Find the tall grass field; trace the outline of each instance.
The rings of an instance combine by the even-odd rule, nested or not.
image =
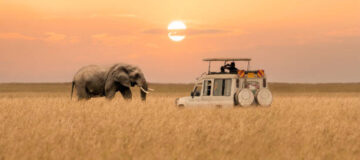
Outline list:
[[[15,160],[28,159],[32,160],[51,159],[71,160],[154,159],[192,159],[196,160],[257,159],[269,160],[274,159],[341,159],[360,159],[360,84],[291,84],[275,83],[269,85],[275,99],[270,107],[225,107],[221,108],[210,106],[206,107],[178,108],[174,105],[176,97],[189,96],[193,85],[179,84],[149,84],[155,91],[149,94],[145,103],[140,101],[139,88],[133,88],[133,101],[124,101],[120,93],[111,101],[101,98],[95,98],[88,101],[77,101],[76,96],[71,101],[70,96],[71,87],[70,83],[56,84],[0,84],[0,160]]]

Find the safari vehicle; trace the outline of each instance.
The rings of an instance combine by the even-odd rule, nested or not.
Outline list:
[[[272,95],[268,87],[266,76],[264,70],[249,70],[250,64],[251,59],[245,58],[208,58],[203,60],[204,61],[209,62],[209,68],[207,73],[203,73],[196,81],[191,96],[185,97],[177,98],[175,102],[177,106],[189,106],[210,105],[223,106],[227,105],[240,106],[259,105],[264,106],[270,106],[272,102]],[[221,68],[219,72],[210,72],[211,62],[215,61],[221,61],[225,63]],[[247,62],[247,70],[240,69],[235,68],[235,62],[239,62],[240,61]],[[226,63],[231,61],[231,65]]]

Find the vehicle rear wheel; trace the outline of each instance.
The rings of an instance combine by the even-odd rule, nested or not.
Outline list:
[[[251,90],[250,90],[246,88],[239,90],[235,95],[235,101],[238,105],[243,106],[247,106],[251,105],[254,101],[254,96]]]
[[[258,91],[260,92],[257,92],[256,96],[256,100],[258,104],[260,104],[262,106],[270,106],[271,104],[273,99],[272,94],[269,89],[265,88],[263,88]]]

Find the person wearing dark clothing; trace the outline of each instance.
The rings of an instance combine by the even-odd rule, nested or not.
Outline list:
[[[223,73],[225,72],[225,67],[223,66],[222,65],[220,69],[222,74]]]
[[[224,68],[229,70],[230,73],[237,73],[238,71],[238,70],[235,66],[235,62],[231,62],[231,64],[226,64],[224,67]]]

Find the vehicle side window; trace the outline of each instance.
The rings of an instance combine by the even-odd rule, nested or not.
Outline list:
[[[230,96],[231,92],[231,79],[215,79],[214,82],[214,88],[213,95],[216,96]]]
[[[223,95],[226,96],[230,96],[231,94],[231,79],[225,79],[224,82],[224,88]]]
[[[222,94],[223,88],[223,79],[215,79],[214,82],[214,86],[213,95],[216,96],[220,96],[224,94]]]
[[[205,80],[204,83],[204,88],[203,95],[206,96],[210,96],[211,92],[211,86],[212,88],[211,80]]]

